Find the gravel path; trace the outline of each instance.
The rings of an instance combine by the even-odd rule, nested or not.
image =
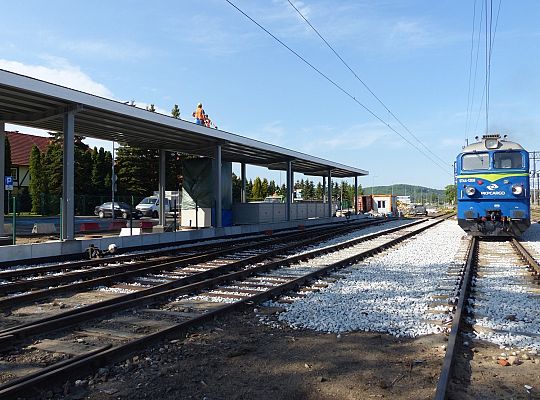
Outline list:
[[[389,333],[398,337],[415,337],[441,331],[441,327],[426,320],[434,320],[434,314],[428,312],[429,304],[435,299],[434,294],[440,294],[438,284],[446,280],[448,269],[463,261],[455,261],[464,234],[455,221],[447,221],[406,242],[396,249],[340,271],[345,277],[318,292],[308,294],[304,297],[286,305],[271,303],[267,304],[286,308],[279,316],[279,320],[287,323],[296,328],[307,328],[330,333],[336,333],[352,331],[373,331]]]
[[[532,250],[538,254],[540,254],[540,223],[532,223],[528,230],[522,235],[521,241],[528,249]]]
[[[474,305],[475,323],[478,327],[476,337],[498,345],[502,348],[513,348],[540,351],[540,314],[538,310],[540,303],[540,292],[535,291],[525,264],[514,252],[509,242],[496,243],[480,243],[481,248],[488,249],[480,260],[481,267],[479,268],[480,278],[476,280]]]

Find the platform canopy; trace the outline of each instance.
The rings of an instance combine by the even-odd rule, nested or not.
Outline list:
[[[367,171],[305,154],[220,130],[197,125],[190,122],[142,109],[119,102],[71,89],[0,69],[0,121],[58,132],[63,131],[63,117],[66,112],[75,111],[75,134],[83,136],[118,142],[126,145],[174,151],[213,158],[215,146],[220,143],[222,147],[222,161],[245,163],[277,170],[287,170],[287,161],[292,161],[294,171],[313,176],[327,176],[330,169],[332,176],[341,178],[368,175]]]

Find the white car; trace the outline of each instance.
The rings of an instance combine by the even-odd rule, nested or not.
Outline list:
[[[159,198],[155,196],[150,196],[143,199],[136,207],[136,209],[141,211],[142,215],[147,217],[158,218],[159,216],[159,206],[160,208]],[[165,198],[165,213],[170,212],[170,203],[169,199]]]

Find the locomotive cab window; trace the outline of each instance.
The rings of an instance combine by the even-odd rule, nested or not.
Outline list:
[[[494,169],[519,169],[524,168],[522,154],[519,152],[499,152],[494,154]]]
[[[489,153],[473,153],[471,154],[467,154],[463,155],[462,160],[462,170],[485,170],[489,169]]]

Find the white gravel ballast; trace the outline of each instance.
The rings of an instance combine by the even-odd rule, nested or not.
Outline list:
[[[287,323],[294,328],[306,328],[331,333],[338,333],[352,331],[374,331],[387,333],[400,337],[414,337],[442,331],[440,326],[429,322],[434,319],[434,315],[428,312],[429,304],[433,302],[442,282],[446,281],[448,270],[463,261],[455,261],[464,233],[455,221],[446,221],[403,243],[400,247],[339,271],[345,277],[316,292],[311,293],[288,304],[266,303],[286,309],[278,315],[279,320]]]

